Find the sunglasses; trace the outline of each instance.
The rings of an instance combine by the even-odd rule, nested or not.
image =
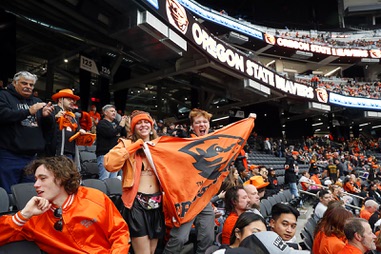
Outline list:
[[[54,210],[54,214],[55,218],[56,218],[60,219],[54,224],[54,229],[61,232],[63,228],[63,218],[62,214],[63,216],[62,208],[58,208]]]

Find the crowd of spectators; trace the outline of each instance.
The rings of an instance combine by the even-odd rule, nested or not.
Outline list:
[[[370,36],[368,35],[364,35],[365,38],[355,39],[350,38],[354,36],[349,34],[345,35],[343,39],[338,38],[334,38],[330,32],[316,34],[316,36],[313,36],[303,31],[289,31],[279,32],[277,29],[276,34],[278,36],[284,38],[292,39],[301,41],[316,44],[323,46],[339,47],[352,48],[364,48],[368,49],[375,48],[381,48],[381,40],[377,37]]]
[[[334,93],[339,94],[346,96],[366,98],[373,99],[380,99],[381,95],[381,81],[367,82],[358,82],[344,78],[336,78],[335,80],[331,80],[326,78],[322,79],[321,77],[315,76],[298,76],[295,81],[311,86],[315,88],[322,88]]]
[[[379,210],[374,203],[381,199],[381,172],[377,154],[380,150],[381,140],[358,138],[334,143],[329,137],[309,137],[299,143],[269,138],[262,138],[253,133],[248,139],[245,147],[227,169],[228,173],[215,197],[207,200],[204,208],[195,217],[178,227],[172,227],[169,241],[163,253],[179,252],[187,241],[189,235],[196,234],[194,242],[199,253],[204,253],[208,246],[212,246],[216,234],[222,234],[222,248],[229,249],[243,247],[248,235],[241,232],[248,225],[242,221],[242,216],[255,225],[251,233],[260,233],[268,230],[277,233],[278,241],[284,241],[290,248],[301,249],[306,247],[295,241],[296,227],[299,214],[295,207],[302,209],[304,200],[298,199],[292,204],[276,205],[272,207],[272,218],[264,218],[260,208],[262,200],[276,194],[286,188],[290,188],[290,192],[296,199],[301,193],[298,189],[318,195],[319,201],[316,207],[316,217],[321,219],[323,223],[338,223],[340,231],[335,233],[337,238],[343,238],[345,225],[342,221],[332,222],[324,217],[331,199],[342,201],[351,216],[370,219]],[[105,169],[116,173],[123,167],[122,183],[125,189],[122,198],[126,207],[122,215],[130,227],[129,233],[132,238],[132,247],[140,253],[154,253],[159,240],[163,237],[163,224],[156,224],[157,233],[152,232],[153,228],[143,232],[140,227],[145,227],[157,218],[164,223],[160,206],[161,197],[159,185],[163,183],[163,178],[155,174],[144,154],[138,152],[143,144],[142,137],[147,141],[153,141],[159,135],[186,137],[192,134],[187,124],[165,123],[161,120],[155,121],[147,112],[135,111],[129,116],[118,116],[114,105],[105,105],[102,109],[103,119],[97,121],[95,129],[99,144],[104,142],[97,150],[100,178],[117,177],[117,174],[104,176]],[[74,196],[56,181],[58,177],[46,171],[41,165],[49,165],[45,160],[35,168],[37,182],[35,186],[38,192],[38,197],[32,198],[26,208],[19,211],[16,215],[3,219],[0,223],[13,223],[22,228],[27,220],[38,221],[35,216],[43,215],[56,230],[66,232],[69,228],[69,220],[64,200]],[[79,116],[72,113],[76,99],[81,99],[69,89],[62,90],[52,96],[63,110],[54,113],[52,105],[39,102],[31,93],[32,84],[36,80],[28,73],[21,79],[14,78],[15,93],[28,92],[24,97],[33,99],[25,101],[26,109],[20,111],[27,120],[41,109],[39,117],[50,117],[59,122],[64,113],[70,116],[70,121],[63,126],[61,132],[82,128],[77,124],[74,129],[74,123],[79,122]],[[283,167],[286,182],[285,186],[278,184],[275,170],[265,165],[257,165],[246,158],[257,150],[261,150],[269,156],[285,158]],[[211,114],[195,108],[190,114],[193,135],[201,137],[209,133]],[[72,160],[77,153],[62,153],[49,156],[59,158],[70,165],[71,170],[76,169]],[[50,195],[49,186],[53,189],[57,188],[64,198],[59,198],[55,204],[49,204]],[[2,91],[2,111],[9,110],[11,105],[4,103],[9,91]],[[311,165],[308,172],[299,172],[299,164]],[[132,168],[142,173],[133,175],[134,189],[130,189]],[[65,151],[66,140],[64,135],[59,139],[63,142],[58,147],[61,151]],[[127,133],[131,133],[133,142],[124,139],[117,141]],[[380,225],[375,219],[369,226],[376,231]],[[27,235],[20,235],[20,239],[41,240]],[[128,235],[122,222],[123,236],[124,242]],[[140,212],[139,218],[135,218],[132,213],[137,211],[139,206]],[[8,224],[7,231],[8,238],[13,230]],[[113,249],[110,245],[102,244],[102,248]],[[330,230],[322,231],[327,237],[331,234]],[[143,202],[148,209],[140,209]],[[361,202],[370,198],[377,201]],[[248,211],[257,216],[247,216]],[[210,225],[205,222],[211,217]],[[10,238],[4,239],[2,243],[6,243]],[[52,164],[50,171],[57,166]],[[81,193],[87,190],[80,187]],[[119,225],[122,218],[118,215]],[[35,113],[32,108],[38,106]],[[358,212],[363,205],[363,212]],[[197,228],[192,231],[192,224]],[[136,161],[141,162],[138,168]],[[36,159],[32,155],[30,161]]]

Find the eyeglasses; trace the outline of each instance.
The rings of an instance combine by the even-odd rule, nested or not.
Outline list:
[[[61,232],[63,228],[63,217],[62,208],[58,208],[54,210],[54,214],[55,218],[56,218],[60,219],[54,224],[54,229]]]

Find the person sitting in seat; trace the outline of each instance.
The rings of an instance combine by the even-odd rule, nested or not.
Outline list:
[[[319,201],[320,201],[315,208],[315,209],[314,213],[317,218],[320,219],[322,218],[324,214],[327,209],[328,203],[332,200],[332,196],[330,192],[327,190],[322,190],[318,193]]]
[[[296,243],[294,238],[296,231],[297,224],[297,220],[300,214],[298,210],[292,206],[287,204],[277,203],[272,208],[272,214],[271,212],[272,217],[269,224],[272,231],[276,232],[288,245],[294,249],[301,249],[301,247]]]
[[[5,215],[0,217],[0,246],[12,242],[24,240],[33,241],[38,245],[40,249],[48,253],[129,253],[129,231],[126,223],[110,199],[104,194],[96,189],[80,186],[80,175],[73,161],[65,156],[58,156],[35,160],[29,164],[26,171],[34,175],[36,180],[34,186],[38,195],[31,198],[23,209],[12,215]]]
[[[222,244],[230,244],[230,237],[232,233],[235,224],[239,216],[244,212],[249,209],[250,201],[248,195],[245,190],[242,186],[238,186],[230,188],[226,192],[225,197],[226,211],[229,215],[225,221],[222,232]]]

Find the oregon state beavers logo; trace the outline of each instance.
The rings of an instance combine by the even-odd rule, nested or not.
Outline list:
[[[170,23],[178,29],[184,34],[187,32],[188,27],[189,23],[187,15],[185,8],[176,1],[174,0],[168,0],[166,1],[167,15],[168,19]]]
[[[377,50],[373,49],[369,51],[371,57],[374,58],[381,58],[381,50]]]
[[[316,91],[317,98],[319,102],[327,103],[328,101],[328,94],[326,90],[327,89],[321,88],[317,88]]]
[[[275,37],[272,35],[265,33],[264,36],[265,40],[268,44],[275,45],[276,41]]]
[[[180,149],[179,151],[188,154],[193,157],[195,161],[193,164],[195,168],[201,172],[199,173],[201,176],[210,180],[214,180],[218,178],[223,170],[227,168],[227,166],[236,158],[231,154],[237,154],[240,150],[245,140],[243,138],[236,136],[220,134],[221,135],[216,135],[208,136],[204,138],[197,140]]]

